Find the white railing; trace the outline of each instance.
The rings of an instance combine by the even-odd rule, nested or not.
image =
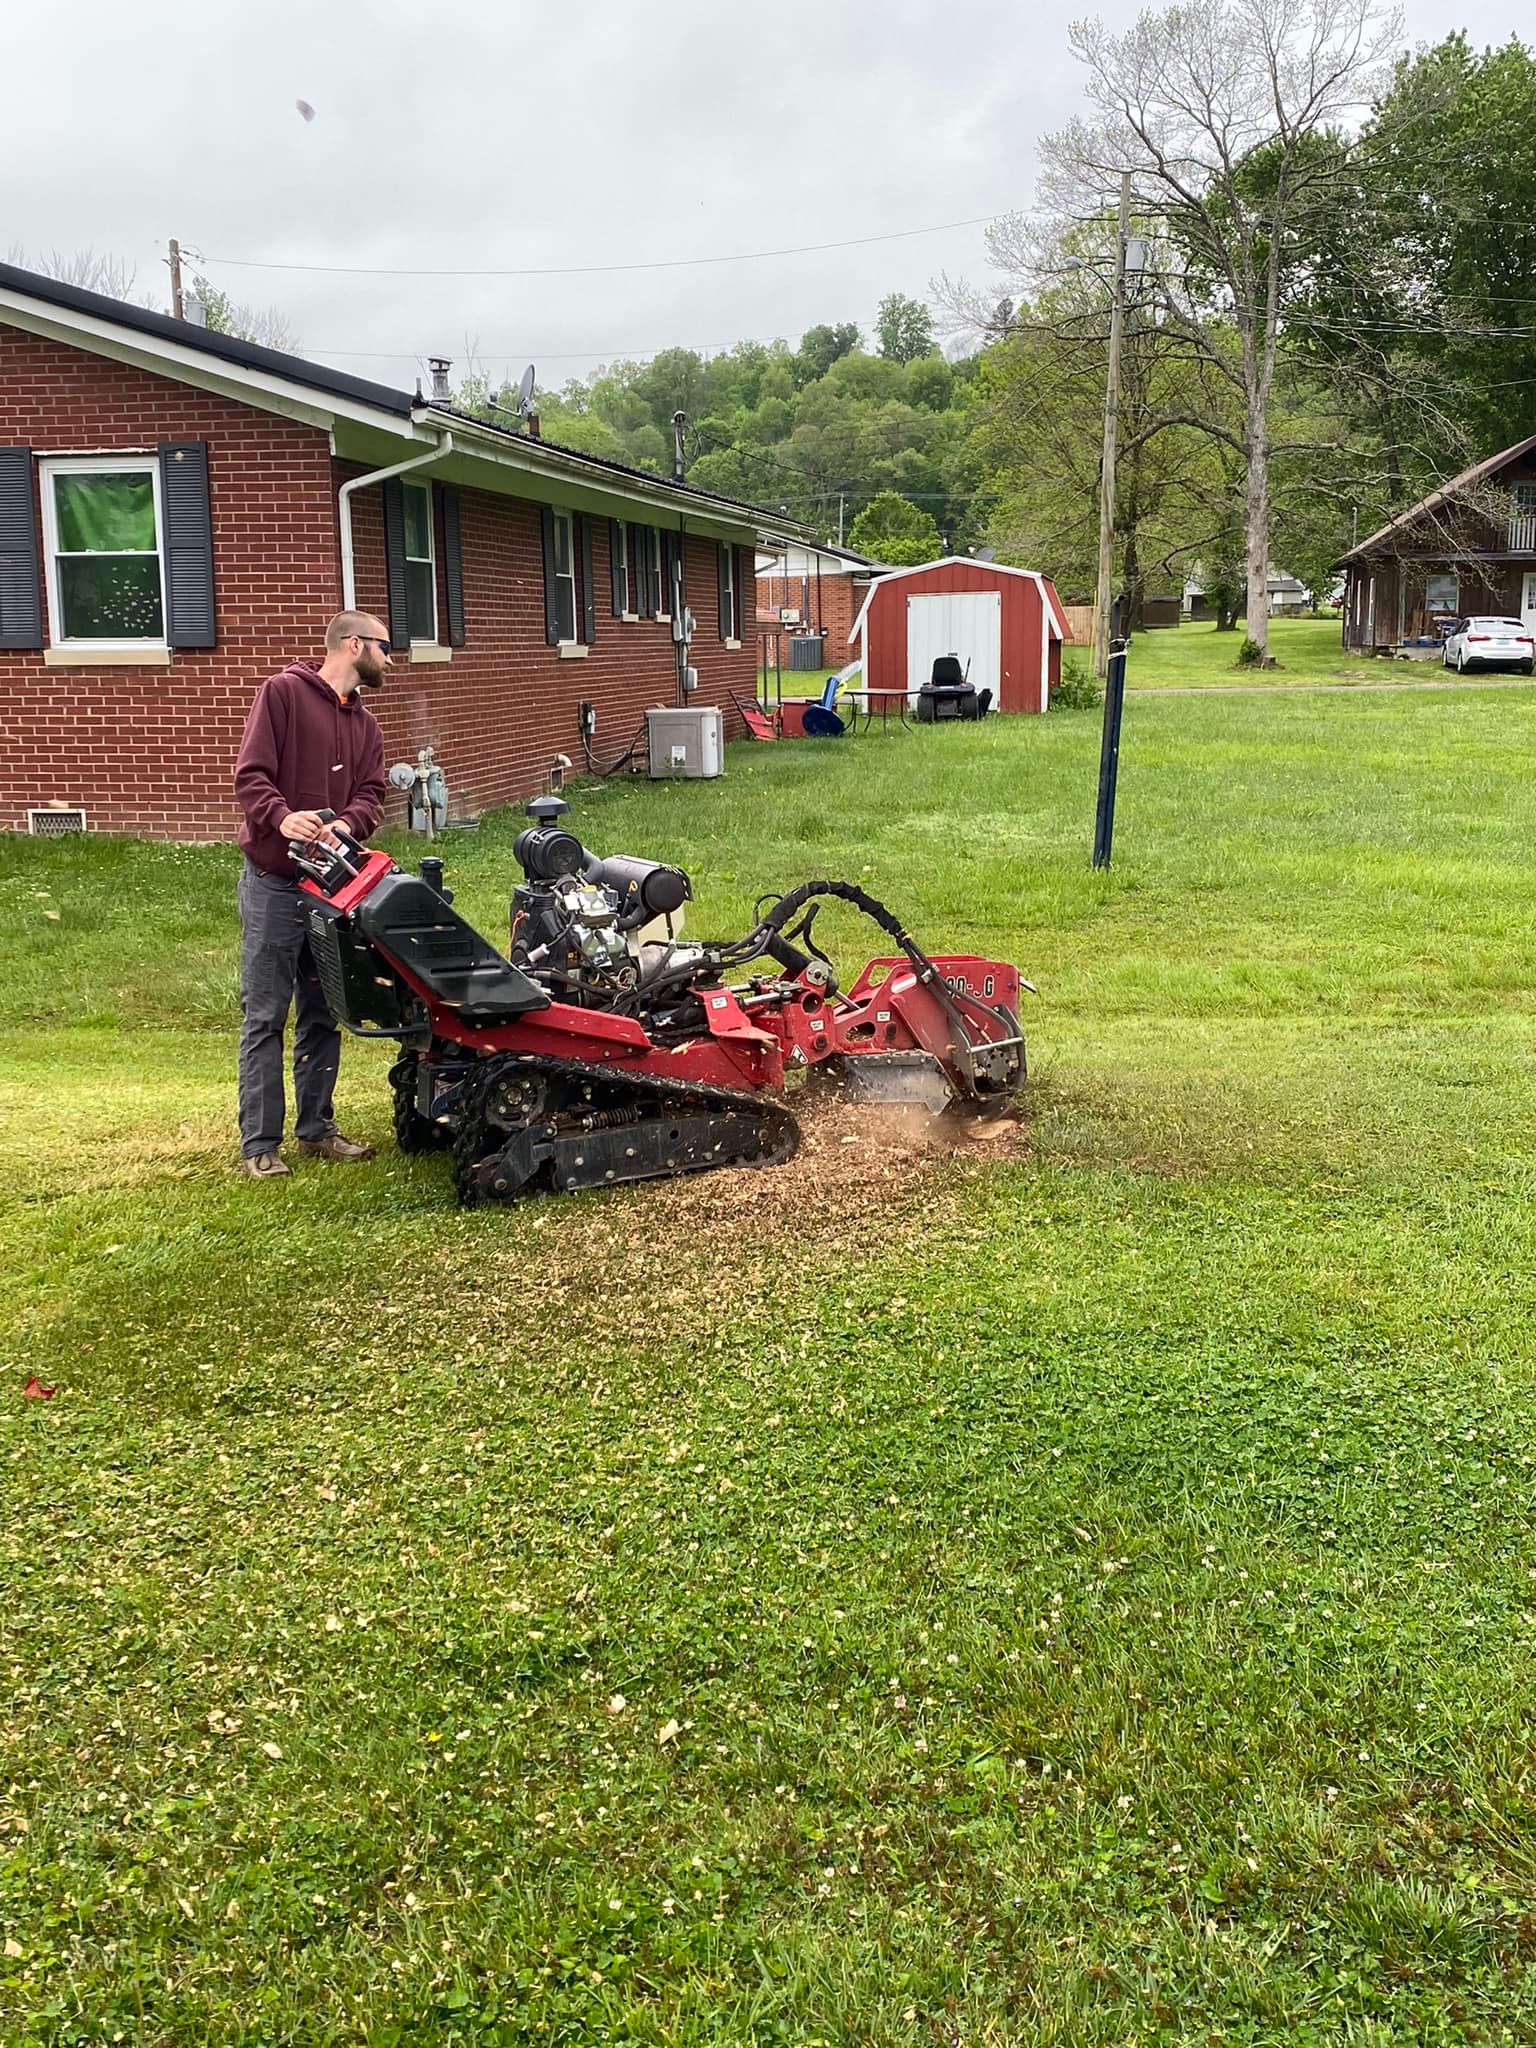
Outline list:
[[[1509,523],[1507,538],[1507,553],[1536,553],[1536,511],[1518,513]]]

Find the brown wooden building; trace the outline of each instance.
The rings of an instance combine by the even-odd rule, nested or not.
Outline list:
[[[1536,628],[1536,439],[1535,435],[1471,467],[1351,549],[1336,566],[1344,572],[1343,637],[1345,647],[1388,652],[1406,642],[1444,637],[1449,621],[1480,613],[1519,617]]]

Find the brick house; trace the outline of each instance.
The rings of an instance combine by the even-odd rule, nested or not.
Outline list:
[[[348,602],[388,619],[397,668],[375,700],[391,761],[433,746],[457,817],[512,802],[542,786],[560,754],[582,766],[581,704],[595,707],[594,759],[606,763],[630,744],[651,704],[678,702],[682,686],[671,618],[680,594],[694,616],[695,702],[722,705],[730,732],[742,730],[733,700],[751,701],[756,667],[752,577],[758,542],[785,544],[794,532],[752,507],[573,451],[380,385],[0,264],[0,753],[7,765],[0,828],[24,828],[28,807],[82,806],[91,828],[194,840],[230,837],[238,820],[230,779],[246,712],[258,683],[297,654],[319,654],[324,620]]]
[[[881,564],[847,549],[828,544],[814,548],[790,547],[758,555],[756,567],[756,606],[759,635],[781,634],[783,664],[788,667],[788,636],[800,630],[825,632],[823,659],[827,668],[840,668],[853,658],[852,628],[873,579],[884,572]],[[794,612],[799,623],[779,626],[781,611]]]
[[[1443,637],[1449,621],[1479,612],[1521,618],[1536,628],[1536,437],[1531,437],[1469,468],[1349,550],[1335,566],[1344,573],[1343,642],[1346,648],[1386,651],[1409,639]]]

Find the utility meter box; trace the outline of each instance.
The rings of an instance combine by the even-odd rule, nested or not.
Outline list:
[[[723,716],[718,706],[655,706],[647,711],[650,779],[713,778],[723,774]]]

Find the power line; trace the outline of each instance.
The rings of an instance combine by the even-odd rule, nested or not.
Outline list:
[[[571,266],[480,269],[453,269],[301,263],[206,256],[201,261],[226,266],[321,274],[437,278],[539,278],[649,271],[772,259],[844,249],[942,233],[992,222],[996,213],[934,225],[817,244],[706,256],[625,263]]]

